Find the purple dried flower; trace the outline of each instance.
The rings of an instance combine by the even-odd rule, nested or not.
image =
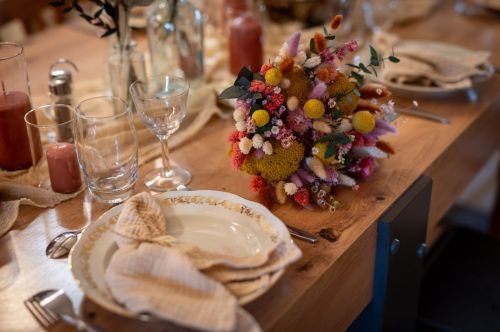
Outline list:
[[[320,99],[326,91],[327,87],[325,84],[325,83],[322,82],[315,85],[315,86],[310,93],[308,97],[310,99]]]
[[[303,185],[303,184],[300,178],[297,174],[295,174],[295,173],[291,175],[290,179],[297,187],[298,188],[302,187]]]
[[[297,54],[298,46],[300,41],[301,33],[299,32],[295,32],[288,40],[287,42],[288,46],[288,53],[291,57],[295,57]]]
[[[302,168],[295,173],[300,177],[300,179],[303,181],[310,184],[315,182],[315,177],[306,170]]]

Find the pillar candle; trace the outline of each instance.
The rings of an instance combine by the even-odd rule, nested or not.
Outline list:
[[[14,91],[0,92],[0,168],[11,171],[29,168],[32,164],[29,142],[27,131],[24,118],[25,113],[29,111],[31,107],[30,99],[26,93]]]
[[[238,17],[231,22],[230,29],[229,47],[230,59],[230,68],[232,73],[236,75],[242,67],[249,67],[253,72],[259,72],[263,59],[262,30],[260,22],[247,12]]]
[[[82,185],[79,167],[77,159],[76,150],[74,145],[70,143],[55,143],[48,146],[46,153],[47,163],[52,190],[55,192],[64,193],[72,193],[77,191]]]

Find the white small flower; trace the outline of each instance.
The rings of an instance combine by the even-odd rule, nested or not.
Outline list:
[[[244,110],[241,108],[236,108],[233,113],[233,117],[236,122],[240,122],[244,120]]]
[[[262,147],[263,150],[266,155],[271,155],[273,153],[273,149],[272,144],[268,141],[264,142],[264,143]]]
[[[306,61],[307,57],[306,53],[303,51],[299,51],[295,57],[294,60],[298,65],[301,65]]]
[[[279,118],[276,122],[276,125],[279,126],[283,126],[283,121],[280,119]]]
[[[244,137],[240,140],[239,144],[239,148],[242,153],[246,155],[249,154],[250,150],[251,150],[253,145],[252,140],[251,141],[248,137]]]
[[[277,87],[274,87],[273,91],[275,94],[279,94],[281,92],[281,88],[279,86],[275,86]]]
[[[374,105],[376,105],[378,102],[376,98],[372,98],[371,100],[371,104]]]
[[[279,52],[279,56],[283,58],[289,57],[288,56],[288,43],[286,42],[285,41],[281,48]]]
[[[255,134],[252,139],[253,147],[257,149],[262,147],[264,141],[263,137],[259,134]]]
[[[235,123],[235,128],[236,126],[237,131],[242,132],[246,130],[246,125],[244,121],[240,121]]]
[[[283,61],[283,57],[279,56],[276,56],[273,62],[278,65]]]
[[[283,78],[280,83],[280,87],[283,89],[287,89],[289,88],[291,83],[289,79],[285,78]]]
[[[307,68],[313,68],[317,66],[321,63],[321,57],[319,56],[315,56],[306,60],[303,66]]]
[[[355,65],[359,65],[361,62],[361,57],[358,55],[354,57],[353,60],[353,61]]]
[[[376,89],[377,96],[378,94],[379,96],[382,95],[383,92],[381,88],[380,87]]]
[[[279,128],[276,126],[272,126],[271,131],[271,133],[275,135],[279,133]]]
[[[264,136],[268,138],[272,136],[272,133],[270,131],[266,131],[265,133],[264,131]]]
[[[311,149],[313,155],[317,155],[319,153],[319,149],[317,147],[313,147],[312,150]]]
[[[336,100],[333,98],[329,98],[328,100],[328,104],[329,108],[334,108],[336,105]]]
[[[419,105],[417,101],[416,100],[412,100],[414,101],[412,102],[415,107],[418,107]]]
[[[295,194],[296,193],[298,189],[296,185],[295,184],[290,182],[291,183],[287,183],[284,185],[284,189],[287,195],[291,196]]]

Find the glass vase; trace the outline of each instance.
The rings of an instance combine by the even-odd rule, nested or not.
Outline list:
[[[108,61],[109,76],[112,95],[118,98],[129,101],[130,100],[129,91],[130,85],[137,80],[144,80],[146,77],[145,62],[143,54],[137,50],[137,45],[133,40],[122,47],[119,42],[112,44],[111,51]],[[121,109],[117,106],[117,110]]]
[[[160,0],[153,6],[148,14],[147,23],[147,30],[149,47],[151,58],[152,72],[154,75],[163,74],[172,74],[185,77],[190,83],[191,87],[203,82],[204,75],[203,60],[203,16],[200,10],[187,0]]]
[[[0,169],[12,171],[29,168],[32,164],[30,150],[28,135],[24,121],[24,116],[31,109],[30,92],[23,47],[14,43],[0,43]]]

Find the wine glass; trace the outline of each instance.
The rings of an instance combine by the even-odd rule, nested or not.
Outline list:
[[[177,131],[187,112],[187,100],[189,88],[188,82],[181,77],[160,75],[147,78],[145,81],[139,80],[133,83],[130,88],[131,95],[137,111],[141,119],[150,131],[160,139],[162,150],[163,167],[155,169],[145,175],[145,184],[150,190],[160,192],[174,190],[181,185],[187,185],[191,180],[191,173],[183,168],[176,166],[172,166],[169,159],[168,145],[167,140],[173,133]]]
[[[394,18],[395,12],[398,6],[398,0],[363,0],[363,8],[364,12],[365,22],[369,29],[374,33],[378,33],[383,32],[389,30],[392,26],[394,22]]]

